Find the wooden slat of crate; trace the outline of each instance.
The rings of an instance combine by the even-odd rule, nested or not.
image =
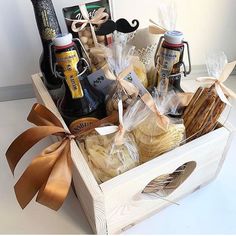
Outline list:
[[[219,172],[226,154],[225,149],[228,145],[228,140],[231,132],[224,127],[221,127],[214,131],[176,149],[162,155],[152,160],[110,180],[100,185],[98,185],[88,166],[86,161],[75,142],[72,143],[72,157],[74,165],[74,170],[73,178],[77,194],[85,213],[94,232],[100,234],[109,234],[121,232],[131,226],[157,212],[176,201],[191,193],[205,185],[214,179]],[[161,175],[171,173],[186,162],[195,162],[196,166],[191,175],[177,189],[164,199],[152,198],[148,195],[141,192],[149,182]],[[33,82],[36,95],[39,102],[45,105],[55,113],[65,126],[67,128],[51,98],[41,80],[39,75],[33,75]]]

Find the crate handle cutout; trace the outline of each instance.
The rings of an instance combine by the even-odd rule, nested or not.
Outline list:
[[[197,164],[193,161],[184,164],[177,168],[173,173],[169,174],[165,174],[158,177],[148,183],[142,192],[142,195],[148,195],[151,197],[157,197],[161,198],[169,196],[172,192],[173,192],[184,182],[185,182],[195,169]]]

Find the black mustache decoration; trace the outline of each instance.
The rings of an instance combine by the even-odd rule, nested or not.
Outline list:
[[[98,36],[111,34],[112,33],[116,30],[119,32],[124,33],[131,33],[137,30],[139,26],[139,21],[135,19],[132,21],[133,27],[126,19],[122,18],[120,19],[119,19],[115,22],[111,20],[109,20],[106,22],[100,25],[100,27],[95,31]]]

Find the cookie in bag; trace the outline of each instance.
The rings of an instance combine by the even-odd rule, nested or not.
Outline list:
[[[134,135],[135,135],[135,139],[139,149],[140,155],[140,159],[141,163],[147,162],[148,161],[158,156],[179,146],[180,144],[183,140],[185,136],[185,127],[183,123],[180,119],[180,123],[175,124],[171,123],[170,124],[167,130],[164,132],[158,128],[159,129],[153,129],[151,132],[151,129],[145,130],[144,126],[142,124],[133,131]],[[145,123],[149,121],[150,123],[150,128],[153,124],[154,123],[150,122],[150,118],[147,118],[145,122]]]

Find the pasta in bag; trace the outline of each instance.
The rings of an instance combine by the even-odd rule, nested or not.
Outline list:
[[[126,112],[123,117],[123,109],[122,102],[120,99],[118,104],[120,125],[118,126],[110,125],[103,127],[98,128],[85,137],[83,137],[83,143],[81,146],[85,153],[90,167],[93,172],[96,179],[99,183],[104,182],[124,172],[133,168],[139,164],[139,154],[135,140],[133,135],[130,131],[132,130],[140,123],[146,118],[149,111],[145,104],[141,100],[137,100],[133,105],[128,108]]]

